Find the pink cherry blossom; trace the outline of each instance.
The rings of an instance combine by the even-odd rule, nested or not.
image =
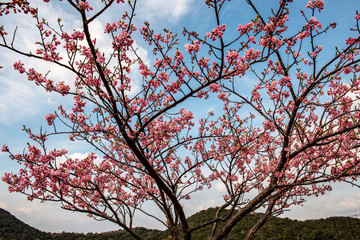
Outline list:
[[[317,8],[320,13],[323,9],[325,4],[324,1],[320,0],[312,0],[308,2],[306,6],[306,8],[316,9]]]
[[[32,62],[15,61],[13,68],[38,87],[52,94],[60,94],[58,110],[45,116],[46,124],[37,131],[24,127],[30,141],[23,152],[13,153],[12,146],[2,145],[2,151],[21,166],[16,172],[3,174],[2,180],[9,185],[9,191],[23,193],[31,200],[52,201],[71,211],[88,213],[91,218],[115,222],[135,239],[141,239],[132,223],[139,212],[165,226],[171,235],[189,240],[193,237],[193,229],[214,228],[208,239],[224,239],[229,233],[246,215],[264,208],[265,214],[261,215],[257,224],[263,225],[270,216],[280,214],[294,205],[302,204],[309,196],[319,196],[331,190],[333,182],[344,181],[355,182],[360,174],[359,148],[360,120],[359,100],[360,82],[358,75],[360,71],[359,29],[355,28],[343,36],[339,47],[335,48],[319,44],[337,25],[321,19],[333,17],[323,15],[324,1],[312,0],[300,9],[289,1],[280,1],[271,5],[272,9],[260,9],[254,1],[247,1],[250,17],[246,22],[227,15],[236,1],[208,0],[202,2],[209,10],[199,32],[193,31],[191,24],[178,33],[174,29],[163,29],[147,22],[138,27],[138,1],[106,1],[90,6],[90,1],[61,1],[56,4],[74,12],[74,17],[81,27],[74,30],[67,21],[58,20],[58,24],[54,26],[46,20],[26,1],[15,1],[0,7],[0,15],[31,13],[38,36],[36,46],[20,45],[15,35],[5,32],[6,25],[0,28],[1,37],[0,46],[19,56],[46,62],[50,71],[30,67]],[[193,203],[195,194],[221,183],[225,189],[219,200],[218,216],[226,217],[224,222],[219,218],[189,226],[186,206]],[[58,137],[72,144],[82,143],[89,147],[88,153],[78,158],[69,152],[68,143],[53,147]],[[112,12],[118,12],[118,18],[107,23],[102,21]],[[149,212],[149,205],[159,206],[160,212]],[[293,17],[297,11],[302,14],[301,21]],[[353,22],[358,25],[360,18],[357,13]],[[104,24],[100,29],[92,28],[98,23]],[[256,231],[250,231],[247,238],[251,238]],[[62,70],[52,71],[55,65]],[[226,216],[225,209],[233,213]],[[109,44],[103,44],[105,38]]]

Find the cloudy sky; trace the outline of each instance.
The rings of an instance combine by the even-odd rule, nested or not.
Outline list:
[[[45,73],[51,67],[51,75],[54,80],[71,81],[73,76],[55,67],[32,60],[19,57],[8,51],[0,48],[0,66],[4,66],[0,70],[0,145],[6,144],[15,152],[22,152],[28,140],[26,135],[21,129],[24,124],[37,131],[40,125],[46,125],[45,115],[54,111],[59,104],[66,104],[67,100],[59,96],[47,93],[26,80],[25,76],[20,75],[13,70],[12,63],[20,58],[26,64],[33,66]],[[95,222],[84,215],[62,211],[57,204],[52,203],[28,202],[25,196],[17,193],[8,193],[6,184],[0,181],[0,206],[30,225],[44,231],[59,232],[63,231],[80,232],[99,232],[118,229],[114,224],[103,222]],[[211,31],[214,27],[214,21],[201,0],[140,0],[135,24],[141,24],[145,19],[158,29],[166,27],[180,34],[183,26],[198,31]],[[360,189],[346,184],[336,184],[333,191],[324,196],[310,198],[302,207],[294,207],[284,215],[291,218],[304,219],[323,218],[333,216],[348,216],[360,212]],[[355,5],[360,10],[359,0],[343,0],[340,5],[338,1],[330,0],[326,4],[325,11],[321,18],[325,22],[338,22],[339,28],[329,35],[332,42],[323,42],[332,49],[332,45],[344,45],[344,40],[340,38],[354,23]],[[18,25],[17,35],[14,45],[20,48],[33,50],[37,35],[34,29],[34,21],[28,16],[20,16],[11,15],[0,18],[1,23],[8,28],[8,33]],[[39,0],[33,0],[34,4],[39,7],[41,16],[46,16],[49,24],[55,24],[58,17],[62,17],[65,28],[72,30],[81,26],[74,13],[67,8],[62,8],[58,1],[53,1],[49,4],[43,3]],[[222,17],[230,27],[246,23],[254,16],[242,0],[233,0],[232,7],[224,10]],[[184,203],[188,214],[217,205],[216,199],[220,197],[223,189],[220,185],[216,185],[209,193],[200,193],[192,198],[192,203]],[[93,23],[91,27],[98,40],[99,45],[105,49],[109,46],[108,39],[102,36],[104,28],[104,22],[117,20],[117,11],[113,11]],[[82,145],[73,144],[69,147],[64,139],[55,139],[50,144],[67,148],[72,156],[80,157],[85,155],[89,150]],[[18,165],[14,162],[10,161],[6,153],[0,153],[0,174],[18,170]],[[279,0],[253,0],[259,6],[270,9],[271,5]],[[139,48],[144,59],[150,59],[151,52],[142,46],[140,40],[135,42]],[[155,227],[140,216],[137,221],[140,226]],[[294,4],[295,8],[306,5],[307,1],[299,0]]]

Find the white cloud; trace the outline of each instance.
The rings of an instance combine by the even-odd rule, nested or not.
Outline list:
[[[16,56],[11,56],[7,54],[4,54],[7,61],[4,65],[4,70],[0,70],[0,122],[3,124],[12,124],[13,122],[26,119],[27,123],[35,115],[39,120],[38,115],[43,115],[53,111],[57,106],[61,104],[65,105],[64,99],[60,94],[48,93],[42,88],[27,80],[27,76],[19,74],[17,71],[14,71],[11,65],[17,60]],[[51,71],[48,78],[55,81],[55,82],[62,81],[72,85],[74,81],[74,77],[72,73],[52,64],[45,63],[29,58],[24,58],[21,60],[26,69],[31,68],[35,68],[39,73],[46,74],[50,69]],[[1,61],[0,64],[4,62],[6,61]]]
[[[34,84],[27,81],[27,77],[14,70],[12,64],[20,59],[25,65],[25,69],[34,68],[44,75],[51,69],[50,79],[57,81],[64,81],[68,83],[73,82],[73,76],[69,71],[65,71],[57,66],[34,59],[15,54],[9,50],[2,49],[2,57],[0,61],[0,66],[4,66],[0,71],[0,122],[3,124],[9,124],[22,119],[26,119],[27,123],[33,117],[51,105],[53,105],[57,102],[56,98],[61,97],[53,94],[49,94]],[[35,52],[36,48],[35,42],[39,40],[39,32],[35,26],[36,22],[30,15],[22,15],[19,18],[18,14],[11,14],[2,20],[6,30],[10,33],[6,41],[10,42],[15,27],[18,26],[17,32],[14,43],[15,48],[28,52]],[[74,27],[73,16],[62,9],[58,9],[51,4],[47,4],[42,1],[35,1],[31,3],[40,9],[40,16],[47,15],[46,20],[53,26],[57,24],[57,19],[59,16],[68,22],[70,26]],[[58,14],[53,14],[55,12]]]
[[[4,124],[10,124],[15,120],[19,120],[32,115],[36,113],[36,108],[33,106],[38,106],[36,99],[36,91],[30,87],[26,82],[16,81],[11,81],[4,77],[0,77],[1,84],[0,97],[0,122]]]
[[[355,193],[350,197],[349,195],[346,199],[342,194],[342,196],[338,196],[331,201],[326,201],[325,204],[325,209],[330,211],[330,210],[336,213],[349,212],[351,212],[360,211],[360,193]]]
[[[113,52],[112,45],[112,40],[109,34],[104,34],[105,24],[100,21],[97,19],[90,23],[89,28],[91,35],[92,39],[96,39],[96,46],[101,52],[105,53],[105,56],[108,57]]]
[[[69,154],[68,153],[67,158],[76,159],[82,160],[86,158],[89,154],[90,153],[81,153],[75,152],[71,154]],[[66,159],[64,156],[62,157],[57,158],[56,162],[59,163],[63,163],[67,160]]]
[[[223,182],[220,181],[215,184],[215,188],[217,192],[222,194],[226,193],[226,188]]]
[[[75,153],[69,155],[68,157],[74,159],[83,159],[85,158],[90,154],[86,153],[79,153],[75,152]]]
[[[23,207],[18,207],[17,210],[18,211],[24,214],[30,215],[34,213],[34,211],[37,211],[33,208]]]
[[[25,196],[20,196],[16,193],[17,197],[12,195],[11,198],[16,204],[9,204],[5,209],[22,221],[40,230],[48,232],[100,232],[117,230],[120,228],[111,222],[99,222],[90,218],[85,214],[71,212],[60,209],[59,204],[47,202],[45,204],[38,201],[30,202],[27,201]]]
[[[199,211],[208,209],[208,208],[217,206],[216,202],[217,203],[214,199],[205,199],[199,203],[201,204],[197,206],[196,212],[200,212]]]
[[[7,204],[3,202],[0,202],[0,208],[4,208],[3,209],[7,208]]]
[[[156,19],[166,19],[169,21],[173,22],[177,21],[181,17],[188,13],[192,4],[194,0],[147,0],[141,5],[142,7],[141,11],[145,18],[150,18],[151,20]]]
[[[217,189],[204,189],[202,191],[198,191],[196,192],[191,194],[191,199],[189,200],[185,200],[181,203],[184,205],[184,209],[187,216],[190,216],[201,210],[205,210],[211,207],[215,207],[220,205],[224,203],[223,202],[222,194],[217,191]],[[216,184],[215,187],[216,188]]]
[[[290,207],[290,211],[285,213],[282,217],[290,217],[288,218],[303,220],[308,219],[312,219],[327,218],[333,216],[349,216],[360,213],[360,193],[358,192],[358,188],[351,187],[351,185],[346,183],[338,183],[333,185],[335,190],[326,193],[318,197],[313,196],[306,199],[308,200],[301,206],[294,206]]]

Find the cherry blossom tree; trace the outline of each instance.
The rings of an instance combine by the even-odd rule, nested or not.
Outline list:
[[[355,184],[360,172],[360,161],[358,153],[360,145],[360,83],[359,74],[360,14],[354,12],[354,25],[351,36],[344,36],[343,46],[324,50],[319,39],[337,27],[337,23],[321,23],[317,18],[325,7],[323,0],[310,0],[302,11],[302,20],[292,30],[287,25],[293,13],[292,0],[281,0],[265,15],[252,0],[243,1],[253,9],[253,18],[231,30],[222,20],[222,10],[233,2],[222,0],[204,0],[213,21],[213,27],[204,34],[187,29],[178,35],[170,30],[158,32],[147,22],[142,26],[135,26],[137,0],[103,0],[95,5],[90,1],[69,0],[60,2],[75,11],[82,25],[80,29],[66,32],[60,18],[58,26],[51,26],[41,15],[41,9],[34,9],[29,1],[0,2],[0,14],[5,18],[9,14],[31,14],[39,32],[36,53],[19,49],[14,34],[9,34],[5,26],[1,26],[1,47],[24,57],[41,59],[74,74],[73,82],[52,80],[49,75],[25,66],[22,61],[14,62],[14,68],[45,91],[62,95],[64,99],[73,99],[72,110],[60,105],[56,111],[45,116],[48,126],[47,131],[35,132],[29,128],[24,128],[32,142],[22,154],[13,153],[6,144],[1,149],[22,166],[18,173],[8,173],[1,179],[9,184],[9,192],[23,192],[29,200],[56,201],[66,210],[86,213],[94,219],[111,221],[130,233],[135,239],[142,239],[134,231],[133,220],[140,212],[161,223],[171,232],[172,239],[190,239],[195,230],[211,225],[212,229],[209,239],[222,239],[244,216],[263,209],[265,213],[249,232],[246,239],[251,239],[270,216],[279,215],[292,205],[303,203],[308,196],[323,194],[331,189],[331,182],[344,181]],[[219,181],[227,188],[214,220],[190,227],[183,205],[195,193],[210,187]],[[66,149],[47,149],[47,140],[58,135],[68,136],[69,141],[82,142],[92,147],[93,152],[83,159],[70,158]],[[113,8],[118,8],[119,20],[104,24],[104,34],[112,39],[111,53],[100,48],[90,29],[90,25]],[[194,103],[199,104],[221,104],[222,107],[201,118],[187,108]],[[155,60],[148,64],[138,51],[134,41],[152,51]],[[147,208],[145,202],[154,202],[163,215],[151,214]],[[244,86],[243,80],[247,76],[253,80]],[[141,81],[135,80],[136,73],[141,77]]]

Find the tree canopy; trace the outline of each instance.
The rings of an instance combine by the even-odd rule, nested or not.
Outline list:
[[[14,153],[6,144],[1,149],[23,166],[18,173],[6,173],[2,180],[9,184],[9,191],[23,193],[31,200],[56,201],[66,210],[86,213],[97,220],[107,220],[113,222],[137,239],[142,239],[136,231],[133,222],[138,214],[144,214],[154,221],[158,221],[169,230],[173,239],[191,239],[196,230],[212,226],[208,239],[223,239],[246,215],[263,208],[265,212],[248,230],[246,239],[251,239],[259,228],[272,216],[279,215],[293,204],[302,204],[308,196],[323,194],[332,189],[331,182],[344,181],[355,184],[360,172],[359,150],[360,144],[359,75],[360,13],[354,12],[354,22],[348,37],[343,35],[343,44],[334,48],[323,43],[324,36],[337,27],[335,22],[322,22],[318,20],[325,6],[323,0],[311,0],[300,9],[293,8],[293,0],[280,0],[264,11],[255,0],[242,1],[254,11],[247,22],[238,22],[235,27],[226,23],[225,9],[231,8],[234,1],[218,0],[206,0],[207,14],[213,26],[201,33],[185,28],[180,34],[168,29],[160,31],[148,22],[135,26],[137,7],[142,2],[137,0],[67,1],[52,1],[74,13],[81,27],[69,31],[59,17],[57,26],[50,25],[39,9],[33,8],[31,1],[0,2],[0,14],[5,18],[10,14],[32,14],[39,35],[35,51],[17,46],[16,38],[17,30],[10,34],[4,25],[0,27],[1,39],[0,46],[22,57],[39,59],[71,73],[74,79],[53,80],[50,72],[44,73],[34,68],[29,68],[20,60],[14,63],[14,69],[47,92],[63,95],[64,102],[73,99],[72,109],[60,104],[57,110],[45,116],[48,126],[37,131],[24,127],[31,140],[23,154]],[[189,224],[183,203],[190,200],[194,193],[213,187],[215,183],[221,183],[226,190],[223,201],[213,218],[203,223]],[[47,147],[48,140],[56,136],[67,136],[70,142],[82,142],[92,147],[92,152],[82,159],[70,158],[65,145],[52,150]],[[103,34],[112,40],[106,49],[98,43],[91,25],[112,9],[117,9],[118,19],[103,24]],[[190,105],[204,107],[209,105],[220,106],[203,117],[190,110]],[[139,49],[139,44],[149,49],[154,56],[147,62]],[[149,210],[147,202],[152,202],[163,214],[155,214]],[[301,21],[292,22],[292,16],[301,12]]]

